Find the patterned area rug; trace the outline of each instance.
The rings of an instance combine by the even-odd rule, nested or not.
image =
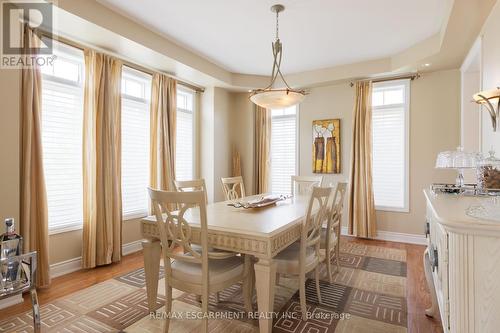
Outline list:
[[[298,280],[282,277],[275,289],[275,317],[272,332],[301,333],[344,332],[369,333],[407,333],[406,276],[406,252],[402,250],[358,244],[344,240],[341,244],[341,270],[334,275],[334,283],[330,284],[327,278],[326,267],[322,266],[322,280],[320,286],[322,302],[318,302],[314,280],[309,278],[306,283],[306,294],[309,317],[307,321],[302,320],[299,303]],[[156,305],[157,316],[149,315],[147,307],[144,270],[140,269],[82,290],[41,307],[42,321],[42,332],[161,332],[164,297],[163,271],[160,277],[158,301]],[[249,315],[244,312],[241,285],[237,284],[219,293],[219,302],[213,294],[210,298],[210,310],[214,316],[209,322],[209,331],[220,333],[258,332],[257,312]],[[170,327],[171,332],[198,332],[200,323],[196,316],[201,308],[194,295],[174,290],[173,315]],[[32,320],[30,312],[0,321],[0,332],[32,332]]]

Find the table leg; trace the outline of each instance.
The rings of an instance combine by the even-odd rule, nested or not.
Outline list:
[[[161,249],[161,243],[157,240],[144,240],[142,242],[144,261],[145,276],[146,282],[146,287],[148,303],[149,311],[153,313],[157,299],[158,285],[160,265]]]
[[[259,259],[259,261],[254,265],[256,282],[257,300],[259,319],[259,327],[260,333],[271,333],[272,331],[273,319],[274,293],[276,278],[276,267],[272,260]]]

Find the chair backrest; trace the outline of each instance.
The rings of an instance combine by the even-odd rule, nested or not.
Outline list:
[[[208,265],[208,248],[207,225],[205,195],[202,191],[180,192],[172,192],[156,190],[149,188],[149,194],[152,201],[153,210],[158,225],[166,269],[170,270],[170,262],[169,258],[195,263],[200,263],[205,266]],[[189,210],[195,210],[199,209],[199,221],[201,228],[201,242],[202,252],[200,253],[192,249],[191,244],[192,232],[191,227],[184,217],[185,213]],[[174,210],[170,207],[178,207],[178,210]],[[178,247],[182,247],[181,252]]]
[[[243,179],[241,176],[234,177],[222,178],[221,179],[222,186],[226,201],[231,200],[235,200],[246,196],[245,191]]]
[[[339,182],[336,187],[335,191],[332,191],[332,199],[328,206],[327,210],[328,212],[326,217],[327,219],[327,228],[326,239],[327,245],[335,232],[337,239],[340,237],[342,212],[344,204],[345,196],[347,188],[347,183],[343,182]]]
[[[291,195],[308,195],[311,193],[313,186],[321,187],[323,180],[323,176],[291,176]]]
[[[319,249],[321,237],[321,232],[322,224],[327,213],[327,208],[332,189],[329,187],[318,187],[314,186],[312,190],[307,210],[306,218],[302,229],[301,238],[301,260],[305,260],[306,248],[309,247],[314,246],[318,255],[319,255]]]
[[[333,199],[329,208],[330,214],[330,219],[341,222],[340,221],[344,204],[345,196],[347,188],[347,183],[345,182],[339,182],[337,185],[333,195]]]
[[[205,195],[205,203],[209,204],[208,203],[208,200],[205,181],[204,179],[198,179],[196,180],[191,180],[181,181],[175,180],[174,183],[175,187],[178,192],[204,191]]]

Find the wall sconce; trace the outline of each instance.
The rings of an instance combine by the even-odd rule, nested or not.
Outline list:
[[[500,87],[497,87],[496,89],[485,91],[480,92],[474,95],[473,98],[476,103],[485,106],[488,111],[490,115],[494,132],[496,132],[498,119],[500,118]]]

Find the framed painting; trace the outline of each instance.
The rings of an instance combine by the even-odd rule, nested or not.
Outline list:
[[[326,174],[335,174],[341,172],[341,153],[340,130],[340,119],[331,119],[327,120],[317,120],[313,121],[313,173]]]

